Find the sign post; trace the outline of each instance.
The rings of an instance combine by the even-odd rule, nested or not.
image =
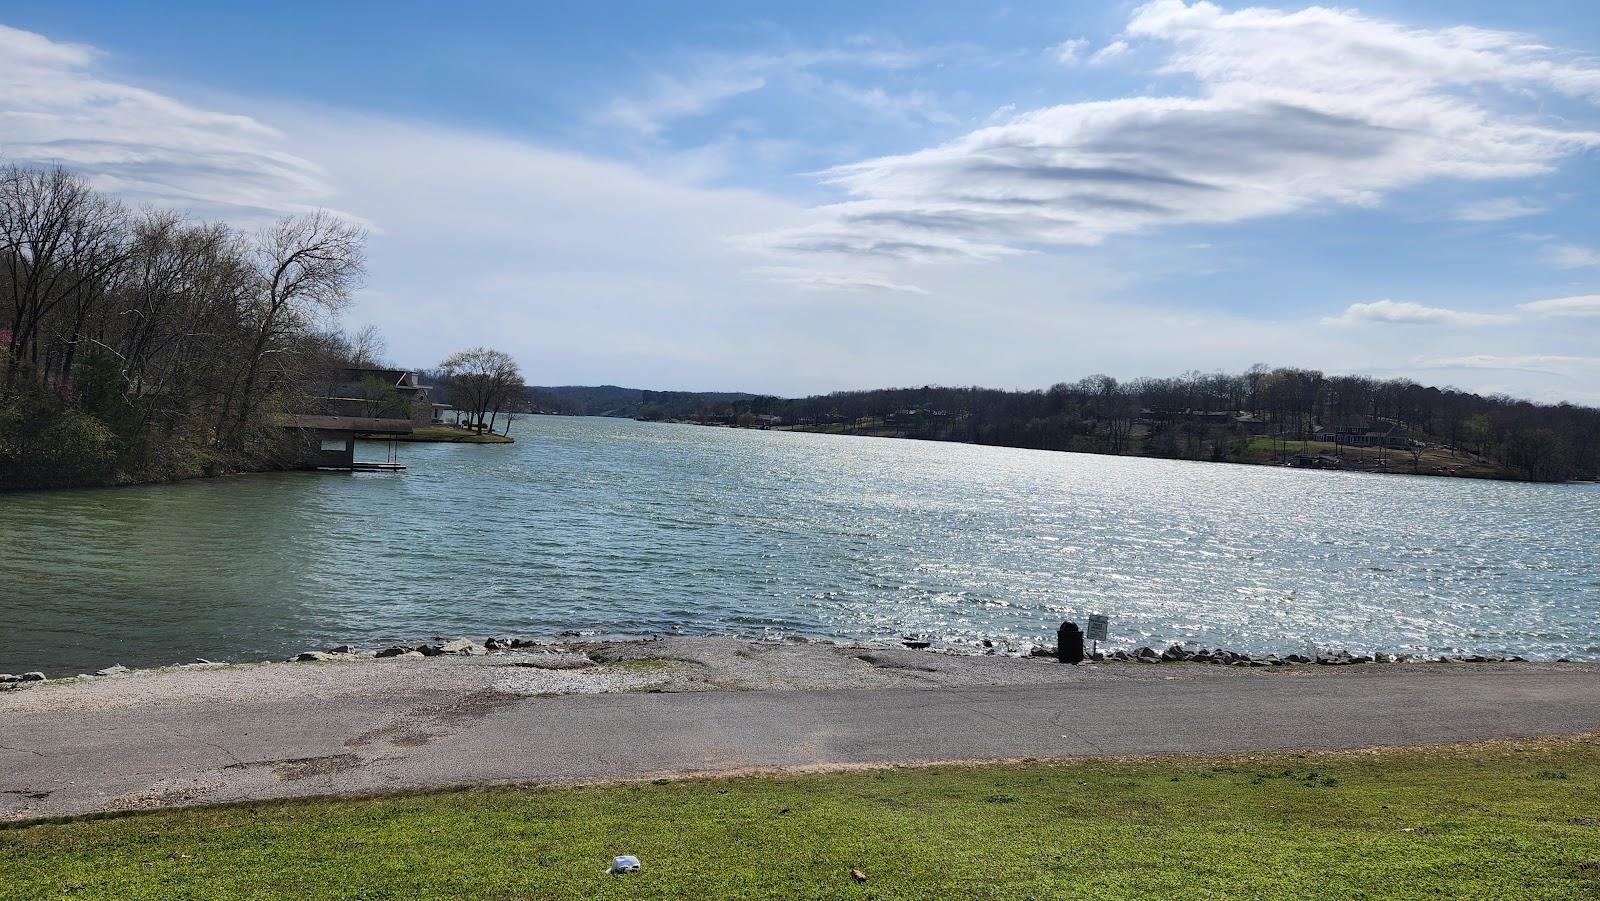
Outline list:
[[[1087,621],[1087,628],[1086,637],[1092,641],[1092,654],[1097,654],[1098,640],[1108,640],[1109,624],[1109,617],[1104,614],[1089,614]]]

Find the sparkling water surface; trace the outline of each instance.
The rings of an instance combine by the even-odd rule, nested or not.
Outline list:
[[[693,633],[886,639],[915,634],[961,649],[1049,642],[1059,621],[1101,611],[1112,616],[1112,647],[1183,639],[1255,652],[1323,648],[1422,653],[1507,652],[1542,658],[1600,659],[1600,485],[1538,485],[1151,460],[908,441],[556,417],[518,419],[514,446],[403,445],[404,473],[252,475],[148,487],[0,495],[0,672],[40,669],[59,676],[106,666],[273,658],[342,642],[368,646],[440,636]],[[382,460],[385,446],[372,444],[361,455]]]

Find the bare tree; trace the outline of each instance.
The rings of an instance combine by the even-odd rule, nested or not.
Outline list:
[[[469,422],[481,433],[485,427],[485,415],[491,417],[487,425],[492,432],[494,419],[514,394],[523,387],[524,382],[514,358],[501,351],[480,347],[455,353],[441,362],[440,367],[448,376],[452,405],[469,413]]]
[[[369,324],[356,331],[350,338],[351,364],[359,368],[380,368],[384,366],[388,347],[387,341],[378,328]]]
[[[59,347],[47,347],[46,321],[68,301],[76,301],[73,318],[80,321],[126,258],[127,217],[120,204],[93,191],[84,180],[62,168],[31,170],[12,165],[0,171],[0,248],[6,277],[0,281],[9,302],[6,384],[14,384],[23,365],[31,365],[41,381],[48,381],[53,369],[64,378],[70,368],[77,331],[69,328],[57,336]]]
[[[250,419],[259,401],[258,394],[271,389],[273,381],[285,373],[295,349],[289,340],[319,316],[336,312],[346,306],[351,292],[360,285],[365,265],[365,234],[362,229],[327,212],[319,211],[310,214],[283,218],[258,236],[252,253],[258,290],[246,314],[252,339],[236,396],[224,402],[222,420],[234,409],[241,424]]]

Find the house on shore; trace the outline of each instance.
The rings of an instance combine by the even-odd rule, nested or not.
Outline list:
[[[345,367],[334,371],[318,404],[320,414],[328,416],[367,419],[406,419],[416,426],[440,422],[444,411],[449,409],[449,404],[434,402],[430,386],[421,385],[413,371],[389,368]]]
[[[1396,421],[1360,415],[1346,417],[1314,436],[1315,440],[1353,447],[1380,447],[1401,450],[1410,450],[1416,443],[1406,435],[1403,427]]]

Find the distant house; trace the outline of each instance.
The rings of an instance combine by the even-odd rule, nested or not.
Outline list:
[[[1263,416],[1247,412],[1242,412],[1234,417],[1234,422],[1249,436],[1263,436],[1267,434],[1269,427],[1269,421]]]
[[[1361,415],[1352,415],[1339,420],[1333,427],[1325,429],[1314,436],[1316,440],[1354,447],[1382,447],[1394,449],[1410,449],[1415,443],[1405,435],[1403,427],[1396,421]]]
[[[346,367],[335,371],[320,405],[324,414],[345,417],[383,418],[408,418],[413,424],[424,425],[439,421],[443,411],[449,409],[448,404],[434,402],[428,386],[420,385],[413,371],[384,368]]]

